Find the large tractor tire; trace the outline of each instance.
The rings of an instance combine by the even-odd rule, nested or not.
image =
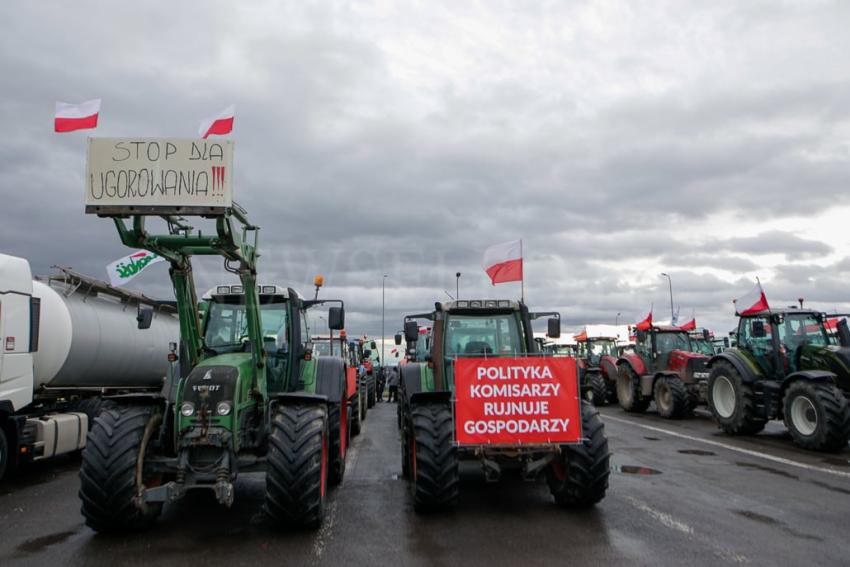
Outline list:
[[[653,389],[654,399],[658,413],[662,417],[668,419],[680,419],[690,414],[691,408],[691,402],[688,390],[680,378],[673,376],[660,376],[656,381]]]
[[[113,401],[104,399],[99,397],[87,398],[78,400],[71,404],[71,411],[86,413],[88,420],[88,426],[90,432],[95,421],[104,410],[118,407]]]
[[[347,423],[347,410],[344,416],[342,410],[343,404],[339,403],[329,403],[328,417],[330,436],[329,473],[329,480],[331,485],[337,485],[341,483],[344,477],[346,465],[345,453],[347,448],[343,442],[347,437],[348,430]]]
[[[411,445],[412,427],[406,414],[402,414],[402,426],[400,431],[401,439],[402,473],[402,477],[406,479],[410,479],[410,472],[412,468],[411,461]]]
[[[367,401],[367,407],[370,408],[374,407],[377,401],[377,392],[376,379],[373,374],[372,379],[368,383],[367,392],[368,390]]]
[[[581,407],[583,440],[580,445],[563,445],[561,453],[557,455],[547,469],[546,473],[548,485],[555,500],[561,507],[580,508],[593,506],[604,498],[607,489],[610,470],[608,443],[603,424],[595,407],[583,401]]]
[[[586,380],[584,396],[585,400],[597,406],[604,406],[607,402],[607,384],[604,378],[600,372],[590,372],[586,374]]]
[[[365,420],[367,416],[369,406],[368,405],[368,382],[364,377],[361,382],[359,391],[360,395],[360,399],[362,415],[362,419]]]
[[[110,408],[102,411],[88,435],[86,446],[82,453],[79,496],[82,503],[82,513],[88,526],[98,532],[111,533],[141,530],[150,527],[161,513],[162,505],[150,503],[138,507],[135,501],[141,486],[148,486],[152,479],[143,477],[140,487],[137,477],[137,467],[139,460],[143,462],[162,416],[152,407],[131,406]]]
[[[612,403],[616,403],[618,401],[617,390],[617,378],[618,374],[617,367],[608,360],[602,362],[601,367],[603,370],[603,377],[605,378],[607,387],[607,400]]]
[[[649,405],[651,400],[642,396],[639,377],[628,363],[623,363],[618,366],[617,387],[617,396],[619,404],[625,411],[633,413],[641,413],[645,411]]]
[[[414,507],[417,512],[427,512],[452,509],[456,504],[459,492],[459,473],[456,449],[452,443],[453,433],[452,412],[448,403],[423,403],[411,406],[412,436],[410,450],[411,472],[411,488],[414,500]]]
[[[839,388],[831,383],[800,380],[792,383],[788,388],[784,397],[783,410],[784,420],[795,444],[809,450],[828,452],[835,452],[846,448],[850,434],[850,408],[847,400]]]
[[[352,398],[350,402],[351,422],[351,426],[350,431],[352,436],[356,436],[360,434],[362,426],[363,415],[362,410],[362,405],[360,399],[360,392],[359,389]]]
[[[743,379],[737,369],[730,363],[721,360],[715,363],[711,370],[708,382],[708,405],[715,420],[724,432],[731,435],[746,435],[758,433],[765,428],[766,420],[755,415],[755,395],[751,385],[744,383]]]
[[[318,528],[323,522],[328,481],[329,433],[326,406],[317,404],[279,405],[272,420],[266,477],[265,511],[277,526],[289,528]]]

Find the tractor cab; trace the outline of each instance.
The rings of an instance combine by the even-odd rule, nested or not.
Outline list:
[[[616,356],[617,350],[617,339],[610,337],[586,337],[582,340],[577,340],[577,356],[584,359],[590,367],[598,367],[601,361],[604,356]]]

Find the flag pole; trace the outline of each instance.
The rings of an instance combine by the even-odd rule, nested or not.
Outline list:
[[[523,242],[521,238],[520,240],[521,262],[522,269],[521,282],[521,302],[524,303],[524,263],[523,246]]]

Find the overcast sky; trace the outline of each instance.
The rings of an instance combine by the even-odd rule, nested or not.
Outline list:
[[[200,119],[236,104],[234,195],[261,228],[261,279],[310,292],[314,273],[326,275],[325,297],[345,298],[351,332],[380,332],[382,274],[386,278],[387,334],[399,329],[402,312],[426,310],[455,291],[455,272],[461,271],[460,296],[518,297],[519,285],[490,286],[481,267],[482,251],[491,244],[522,237],[526,253],[526,296],[532,308],[561,310],[567,327],[640,320],[654,304],[656,319],[669,318],[668,272],[683,316],[726,333],[734,324],[731,299],[748,292],[759,275],[772,305],[786,305],[801,297],[823,310],[849,310],[850,246],[850,63],[850,3],[818,1],[610,2],[535,1],[441,2],[42,2],[6,0],[0,4],[0,133],[0,251],[28,258],[38,274],[59,263],[103,278],[105,264],[127,253],[109,221],[82,213],[86,135],[195,137]],[[51,130],[55,101],[81,102],[98,96],[104,100],[98,130],[58,135]],[[159,295],[170,294],[166,266],[159,263],[134,281],[134,287]],[[217,261],[197,264],[200,289],[229,279]]]

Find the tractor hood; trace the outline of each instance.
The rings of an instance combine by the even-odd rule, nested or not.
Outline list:
[[[668,365],[668,369],[683,374],[687,374],[689,378],[699,379],[703,378],[707,378],[708,371],[706,367],[709,357],[703,354],[699,353],[677,350],[672,350],[669,356]]]
[[[850,388],[850,347],[811,345],[805,345],[802,350],[799,363],[800,369],[805,370],[826,370],[836,374],[839,387],[846,391]]]

